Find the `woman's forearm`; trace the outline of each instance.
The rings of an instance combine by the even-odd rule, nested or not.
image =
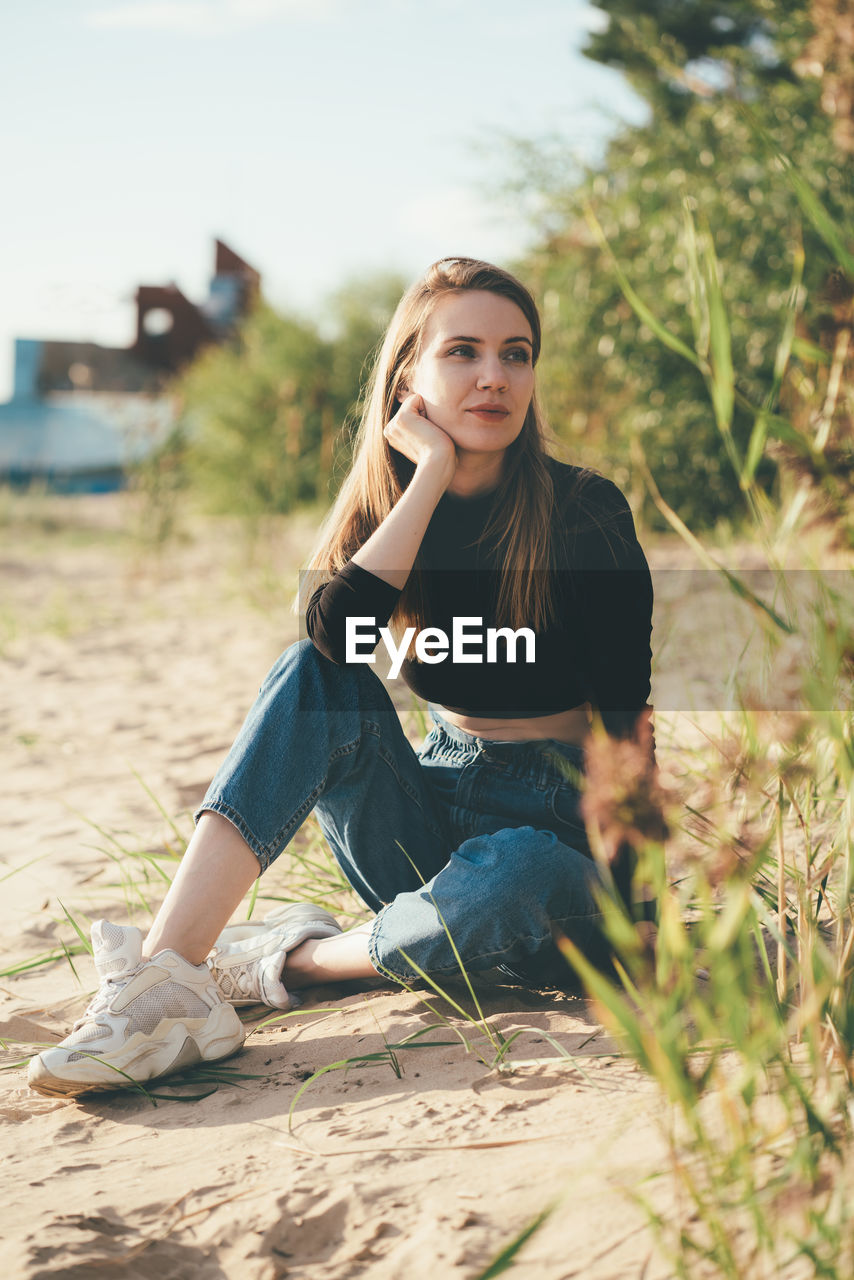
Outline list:
[[[453,474],[453,470],[449,471],[446,458],[430,457],[418,463],[410,483],[395,506],[369,538],[352,556],[352,562],[400,590],[405,585],[432,515]]]

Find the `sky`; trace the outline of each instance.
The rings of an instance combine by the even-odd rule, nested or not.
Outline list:
[[[621,120],[642,120],[645,111],[617,73],[586,60],[578,50],[602,14],[581,0],[28,0],[1,6],[0,175],[4,192],[0,241],[0,401],[10,396],[14,337],[67,338],[127,346],[135,335],[134,293],[137,285],[176,282],[191,299],[202,301],[213,268],[213,237],[218,235],[262,273],[265,294],[276,306],[319,317],[329,296],[349,280],[381,270],[415,278],[436,258],[456,253],[507,262],[523,251],[532,233],[526,205],[505,192],[513,164],[508,138],[559,138],[570,156],[593,160]]]

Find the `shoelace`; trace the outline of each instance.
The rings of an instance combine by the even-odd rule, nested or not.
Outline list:
[[[88,1021],[106,1008],[115,996],[140,970],[145,965],[144,960],[130,970],[114,975],[103,978],[99,988],[86,1008],[83,1014],[73,1025],[72,1031],[80,1029]]]

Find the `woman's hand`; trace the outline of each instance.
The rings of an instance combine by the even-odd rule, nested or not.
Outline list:
[[[455,444],[450,436],[427,417],[421,395],[411,394],[402,404],[399,410],[384,429],[384,435],[390,446],[415,463],[415,474],[393,508],[368,539],[352,556],[353,562],[401,591],[405,586],[433,512],[456,471],[457,459]]]
[[[422,464],[433,463],[442,471],[446,485],[450,483],[456,469],[457,457],[454,441],[445,431],[428,418],[422,396],[412,393],[403,401],[399,410],[384,428],[384,435],[389,444],[418,467]]]
[[[415,464],[415,474],[382,523],[352,557],[352,561],[402,592],[410,573],[431,517],[457,469],[457,448],[450,436],[427,417],[421,396],[408,396],[382,433],[392,447]]]

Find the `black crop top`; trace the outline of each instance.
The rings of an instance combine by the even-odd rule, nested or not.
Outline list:
[[[555,493],[551,574],[556,579],[557,603],[554,620],[535,636],[535,661],[529,662],[523,637],[513,647],[498,637],[490,654],[487,647],[488,628],[498,626],[495,615],[501,556],[489,542],[473,545],[489,519],[494,492],[465,499],[446,492],[438,503],[421,544],[419,560],[431,627],[440,628],[448,636],[449,650],[442,660],[430,663],[406,657],[399,674],[417,695],[453,712],[477,718],[512,719],[554,714],[589,702],[598,710],[609,733],[618,737],[630,731],[650,696],[652,585],[646,560],[636,537],[632,515],[621,490],[605,478],[549,458]],[[375,626],[359,625],[365,635],[387,625],[401,591],[351,561],[311,596],[306,609],[307,634],[319,651],[339,665],[346,661],[346,619],[372,618]],[[451,643],[455,618],[482,619],[482,625],[467,624],[468,639],[459,655],[481,655],[482,661],[454,661]],[[384,673],[391,661],[381,644],[375,658]],[[371,643],[361,642],[359,653],[370,653]]]

